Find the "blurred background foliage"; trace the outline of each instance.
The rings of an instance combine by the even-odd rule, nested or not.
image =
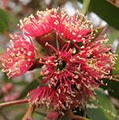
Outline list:
[[[87,17],[91,20],[95,28],[98,27],[102,26],[106,26],[106,30],[105,31],[108,35],[109,40],[108,43],[112,45],[112,52],[113,52],[117,54],[117,58],[115,66],[115,68],[112,72],[113,78],[113,80],[107,80],[109,79],[103,80],[106,86],[102,86],[102,88],[95,92],[95,98],[88,103],[86,107],[85,114],[83,114],[83,116],[88,118],[82,118],[85,120],[118,120],[119,118],[119,44],[118,46],[119,40],[119,0],[0,0],[0,54],[2,55],[6,49],[9,43],[9,33],[11,34],[15,32],[20,32],[18,27],[17,26],[19,19],[22,19],[27,16],[33,13],[33,14],[38,10],[44,10],[47,8],[55,8],[59,7],[61,8],[65,8],[67,12],[69,15],[73,15],[74,13],[77,9],[81,12],[85,14],[87,13]],[[42,78],[39,76],[39,72],[37,69],[30,72],[28,72],[24,75],[22,77],[18,77],[11,80],[7,78],[6,74],[5,74],[1,72],[0,75],[0,102],[10,101],[18,99],[23,98],[27,95],[28,91],[34,88],[36,88],[39,82]],[[27,109],[28,105],[15,105],[15,106],[4,108],[0,108],[0,120],[21,120],[24,114]],[[46,113],[46,110],[41,110],[37,109],[34,114],[34,120],[44,120],[46,119],[46,115],[48,111]],[[82,115],[81,110],[77,110],[79,111],[75,114]],[[67,120],[68,119],[64,116],[65,117],[61,119]],[[1,62],[0,66],[1,70],[2,68]]]

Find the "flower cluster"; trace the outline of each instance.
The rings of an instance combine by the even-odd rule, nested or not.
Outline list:
[[[9,77],[13,77],[22,75],[23,74],[33,65],[35,57],[34,47],[32,43],[28,40],[26,39],[21,35],[19,34],[15,34],[17,35],[10,35],[11,39],[11,44],[7,50],[7,52],[1,57],[2,63],[4,67],[3,71],[5,71]]]
[[[35,40],[42,46],[45,51],[45,54],[41,56],[36,56],[39,61],[41,72],[39,73],[42,77],[42,85],[35,89],[29,92],[28,97],[29,95],[29,102],[36,105],[40,107],[44,106],[50,107],[59,112],[61,112],[71,108],[71,109],[75,109],[77,107],[84,105],[90,96],[93,95],[93,91],[98,88],[101,83],[102,85],[101,78],[110,78],[110,72],[113,67],[115,59],[114,55],[110,51],[110,47],[106,46],[105,43],[107,39],[106,35],[100,34],[96,31],[99,29],[94,29],[90,21],[87,20],[87,18],[77,12],[72,16],[67,15],[64,10],[52,9],[41,12],[38,11],[35,16],[32,15],[25,19],[20,21],[19,26],[24,35],[31,39],[30,42],[20,35],[12,35],[13,44],[3,56],[2,61],[5,68],[4,71],[8,73],[6,74],[10,77],[18,76],[24,73],[30,69],[30,67],[34,65],[35,61],[35,55],[34,46],[32,42]]]

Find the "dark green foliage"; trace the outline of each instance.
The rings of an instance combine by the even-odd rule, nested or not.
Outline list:
[[[96,100],[92,101],[89,103],[88,103],[87,107],[87,111],[88,117],[92,119],[93,120],[118,120],[117,115],[117,114],[116,110],[114,106],[107,95],[106,95],[102,89],[99,89],[99,90],[95,92],[96,96]]]
[[[8,30],[9,28],[9,20],[8,13],[5,11],[1,9],[0,10],[0,33],[2,33]]]

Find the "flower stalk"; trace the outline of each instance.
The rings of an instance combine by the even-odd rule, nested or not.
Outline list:
[[[28,103],[28,100],[26,99],[23,99],[19,100],[13,101],[2,103],[0,103],[0,108],[10,106],[20,104]]]
[[[34,111],[36,106],[33,104],[34,105],[30,105],[27,111],[22,119],[23,120],[33,120],[32,115]]]

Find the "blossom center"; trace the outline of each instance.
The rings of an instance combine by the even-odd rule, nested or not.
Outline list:
[[[62,71],[66,66],[66,61],[62,60],[59,60],[58,62],[57,69],[58,71]]]

